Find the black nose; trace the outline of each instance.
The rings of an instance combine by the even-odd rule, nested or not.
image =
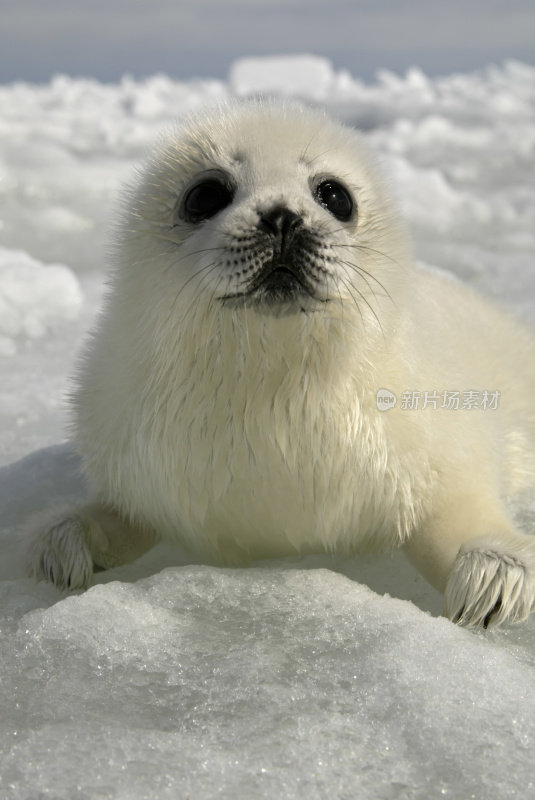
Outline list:
[[[261,213],[258,224],[259,229],[273,236],[278,237],[287,243],[293,234],[294,230],[302,223],[302,217],[283,206],[277,206],[264,213]]]

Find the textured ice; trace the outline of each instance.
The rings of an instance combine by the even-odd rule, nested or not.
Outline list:
[[[47,788],[54,798],[117,797],[129,798],[226,797],[380,798],[483,797],[529,796],[534,789],[532,760],[535,690],[530,674],[510,655],[441,620],[432,620],[405,602],[380,597],[343,576],[321,569],[258,568],[239,572],[192,566],[169,569],[134,584],[113,583],[92,588],[84,595],[26,614],[7,648],[4,669],[8,676],[2,688],[3,723],[12,748],[2,764],[5,787],[24,796],[22,786]]]
[[[243,60],[232,68],[228,81],[176,82],[161,74],[140,83],[127,78],[115,86],[61,77],[44,86],[21,84],[0,86],[0,465],[0,741],[0,798],[31,800],[273,798],[388,800],[535,797],[535,622],[491,632],[460,630],[440,617],[441,599],[401,557],[351,558],[306,557],[256,564],[248,570],[221,570],[193,563],[182,550],[161,545],[133,564],[97,576],[95,587],[71,598],[24,577],[24,519],[51,504],[81,501],[86,493],[70,446],[53,446],[65,439],[65,395],[77,348],[99,305],[110,221],[119,186],[160,130],[192,108],[237,94],[289,92],[361,128],[376,151],[414,233],[417,260],[452,273],[535,322],[535,68],[515,62],[433,80],[415,68],[402,77],[384,71],[369,85],[321,60],[302,56],[273,61]],[[535,502],[530,494],[514,508],[525,529],[535,529]]]
[[[261,94],[269,94],[281,96],[291,95],[296,96],[303,95],[310,99],[324,99],[332,89],[337,77],[328,59],[313,56],[302,55],[282,57],[278,56],[259,58],[245,58],[237,61],[233,64],[229,74],[229,82],[232,92],[239,96]]]
[[[76,320],[82,304],[82,295],[77,277],[66,267],[58,264],[44,265],[22,251],[13,251],[0,247],[0,355],[15,355],[18,340],[42,338],[51,327],[64,320]]]

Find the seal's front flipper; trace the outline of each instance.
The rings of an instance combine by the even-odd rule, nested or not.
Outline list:
[[[514,537],[492,536],[471,540],[461,547],[446,587],[444,610],[445,615],[457,623],[470,626],[477,625],[498,625],[504,622],[520,622],[527,618],[535,604],[535,537],[515,533]]]
[[[482,625],[486,627],[507,622],[519,622],[526,619],[535,605],[535,537],[516,531],[500,501],[478,495],[452,496],[440,506],[441,512],[427,519],[403,546],[408,557],[432,585],[444,594],[444,615],[456,623],[467,626]]]
[[[93,572],[112,568],[135,559],[152,547],[157,541],[156,535],[152,532],[126,522],[115,512],[98,505],[57,509],[39,515],[29,522],[32,540],[28,560],[28,573],[38,580],[46,580],[55,584],[58,588],[70,590],[87,588],[91,583]]]

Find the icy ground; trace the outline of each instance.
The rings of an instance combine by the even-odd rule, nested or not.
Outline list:
[[[379,155],[413,231],[418,260],[451,271],[535,323],[535,68],[516,63],[432,81],[415,69],[403,77],[384,72],[367,86],[318,58],[237,62],[226,81],[177,83],[164,76],[112,85],[57,77],[50,85],[0,85],[0,465],[0,798],[34,800],[270,798],[387,800],[535,797],[535,621],[493,632],[467,632],[440,618],[440,598],[400,557],[365,559],[294,558],[233,571],[194,564],[179,550],[161,546],[136,563],[100,576],[94,589],[66,598],[46,584],[36,585],[23,576],[23,543],[15,531],[28,514],[53,502],[83,497],[83,490],[66,437],[65,397],[76,351],[100,301],[108,229],[119,186],[163,126],[200,104],[260,91],[298,96],[363,129]],[[515,507],[521,523],[535,531],[535,505],[529,497]]]

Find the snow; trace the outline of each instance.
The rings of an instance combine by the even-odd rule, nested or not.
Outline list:
[[[24,522],[29,515],[55,503],[83,501],[85,491],[67,435],[66,397],[77,351],[100,303],[110,226],[118,192],[161,129],[191,109],[238,94],[291,94],[363,129],[380,160],[413,231],[418,262],[451,272],[535,323],[535,68],[515,62],[433,80],[414,68],[403,77],[384,71],[369,85],[311,55],[277,59],[242,59],[231,68],[228,81],[177,82],[164,75],[113,84],[59,77],[46,85],[15,84],[0,86],[0,746],[0,797],[14,799],[92,800],[96,798],[362,798],[502,798],[535,796],[535,621],[497,631],[463,631],[440,617],[441,599],[401,557],[351,558],[308,557],[260,563],[246,570],[218,569],[195,563],[179,549],[161,545],[134,564],[98,575],[95,586],[83,595],[67,596],[24,577]],[[535,503],[529,495],[514,507],[520,522],[529,530],[535,528]]]
[[[61,320],[72,320],[77,318],[82,302],[82,295],[78,280],[70,269],[62,265],[44,265],[24,252],[0,248],[0,355],[14,355],[17,351],[17,339],[25,341],[43,337],[53,324]]]
[[[245,96],[253,94],[273,94],[283,96],[297,96],[302,95],[310,99],[324,99],[332,88],[336,79],[336,75],[328,58],[302,55],[285,57],[275,56],[260,58],[243,58],[234,63],[229,74],[229,82],[231,91],[238,96]]]

